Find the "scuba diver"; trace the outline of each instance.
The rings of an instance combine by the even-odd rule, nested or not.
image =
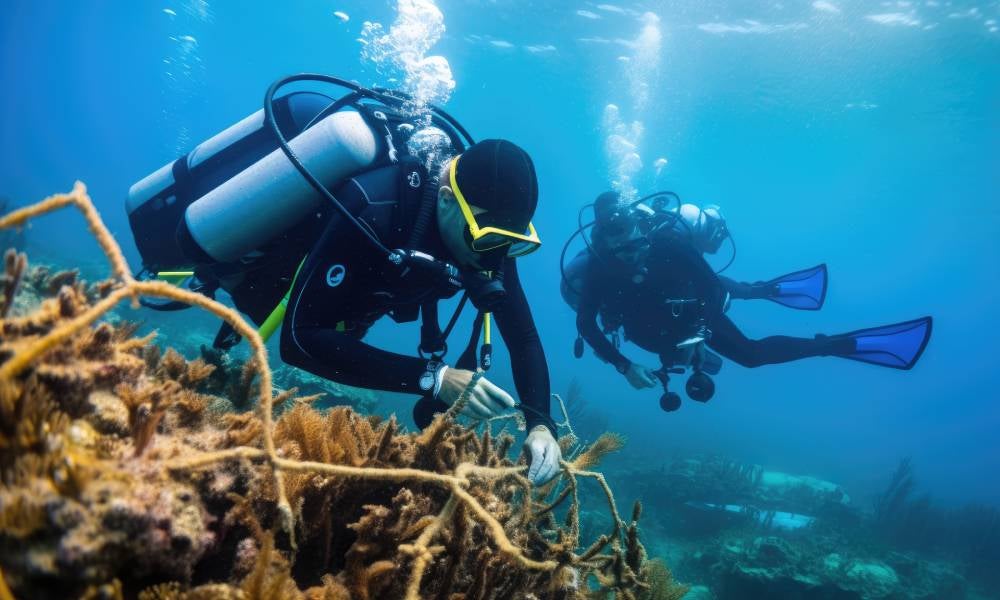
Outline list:
[[[584,340],[600,359],[613,365],[637,390],[662,385],[661,409],[670,412],[680,407],[681,397],[668,389],[669,375],[693,371],[685,386],[689,398],[706,403],[716,390],[710,375],[718,374],[724,357],[749,368],[819,356],[836,356],[899,369],[913,368],[931,336],[932,317],[837,335],[817,335],[812,338],[774,336],[750,340],[726,314],[732,299],[766,299],[799,310],[820,310],[825,299],[828,278],[825,264],[763,282],[741,283],[720,275],[735,259],[735,244],[719,207],[684,204],[673,192],[660,192],[628,204],[616,192],[604,192],[593,203],[594,220],[584,225],[581,209],[579,228],[563,247],[561,292],[565,300],[576,311],[578,336],[573,353],[582,357]],[[625,339],[659,356],[662,367],[655,370],[631,361],[620,352],[621,330]],[[703,255],[717,253],[728,239],[732,247],[732,257],[725,267],[715,272]],[[564,258],[575,236],[582,236],[587,246],[566,266]]]
[[[366,88],[331,76],[303,74],[280,79],[268,89],[263,108],[132,186],[126,206],[144,268],[142,277],[167,278],[212,297],[219,288],[228,292],[237,308],[255,320],[265,340],[281,325],[280,352],[284,362],[346,385],[421,395],[414,408],[414,421],[423,428],[470,390],[461,412],[475,419],[489,419],[517,406],[525,414],[530,480],[539,485],[557,474],[561,456],[556,427],[549,414],[550,385],[546,359],[518,274],[516,259],[537,249],[541,243],[531,221],[539,197],[533,161],[523,149],[504,139],[476,141],[449,115],[433,105],[414,117],[410,98],[401,92]],[[370,326],[386,315],[399,324],[421,319],[420,341],[414,356],[392,353],[362,341]],[[492,364],[491,328],[494,322],[509,347],[514,381],[521,404],[482,375]],[[477,311],[468,345],[455,362],[447,363],[448,338],[469,301]],[[306,90],[276,95],[287,84],[304,81],[321,82],[348,89],[339,99]],[[438,302],[462,293],[458,306],[443,330],[438,319]],[[232,329],[224,324],[212,345],[224,351],[240,340]],[[152,306],[166,311],[185,307],[168,301]]]

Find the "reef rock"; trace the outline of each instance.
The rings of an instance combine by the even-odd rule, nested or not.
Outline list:
[[[855,600],[958,600],[966,597],[965,583],[947,564],[922,561],[905,554],[889,553],[884,561],[843,546],[841,540],[817,534],[810,537],[798,536],[783,538],[774,536],[754,537],[727,536],[694,553],[682,565],[687,576],[705,584],[713,590],[718,600],[747,600],[759,598],[785,598]]]
[[[880,562],[869,562],[855,561],[846,568],[844,573],[846,580],[845,587],[858,592],[861,597],[874,599],[889,597],[895,593],[899,586],[899,579],[892,568]]]

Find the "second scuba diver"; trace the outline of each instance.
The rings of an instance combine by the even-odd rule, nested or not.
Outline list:
[[[528,431],[525,447],[530,460],[529,479],[540,484],[557,474],[561,455],[549,409],[550,387],[546,358],[519,278],[516,259],[540,245],[531,221],[539,197],[534,167],[526,151],[506,140],[473,141],[462,127],[439,108],[415,118],[400,110],[408,99],[395,92],[366,89],[333,77],[302,75],[276,81],[266,96],[264,108],[133,186],[126,206],[147,275],[193,264],[188,285],[211,296],[219,287],[230,293],[236,306],[258,323],[265,338],[282,322],[281,357],[288,363],[346,385],[421,395],[414,409],[414,421],[423,428],[470,389],[463,414],[485,420],[516,407],[513,397],[481,375],[491,364],[490,327],[494,320],[510,350],[513,375]],[[398,323],[422,320],[418,357],[385,351],[362,341],[369,328],[386,314]],[[447,339],[468,299],[478,311],[470,341],[457,361],[446,365]],[[274,96],[283,84],[314,79],[348,88],[349,93],[337,100],[307,91]],[[442,332],[438,319],[438,301],[464,293],[457,311]],[[224,327],[215,341],[223,348],[239,340]],[[478,349],[480,327],[486,342]]]
[[[632,203],[623,202],[616,191],[601,194],[593,204],[594,222],[578,229],[588,244],[564,269],[562,295],[577,312],[577,357],[582,354],[584,339],[601,359],[609,363],[637,389],[664,386],[661,407],[668,412],[680,408],[680,396],[666,389],[670,374],[683,374],[688,367],[694,370],[685,388],[690,398],[705,402],[713,396],[714,384],[709,376],[717,373],[722,361],[708,349],[743,366],[751,368],[817,356],[835,356],[906,370],[916,364],[930,337],[932,321],[930,317],[838,335],[817,335],[812,338],[783,336],[749,339],[726,314],[731,299],[768,299],[794,309],[819,310],[824,302],[827,282],[825,264],[764,282],[742,283],[723,277],[708,264],[702,254],[715,254],[731,236],[719,208],[682,204],[677,196],[666,191]],[[620,351],[618,330],[622,330],[626,339],[659,356],[663,367],[654,370],[629,360]],[[665,209],[670,199],[678,203],[674,209]],[[591,240],[587,240],[585,230],[592,227]]]

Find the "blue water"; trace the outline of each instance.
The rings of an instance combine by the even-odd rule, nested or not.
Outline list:
[[[505,137],[525,147],[536,161],[542,194],[535,222],[546,245],[521,263],[557,392],[577,377],[593,405],[611,414],[611,425],[631,440],[619,463],[655,463],[674,452],[710,451],[792,472],[814,474],[840,483],[861,502],[884,485],[899,457],[913,456],[920,488],[944,503],[1000,502],[1000,461],[997,357],[1000,211],[1000,2],[958,2],[668,2],[615,5],[513,1],[439,0],[448,31],[432,52],[447,57],[458,85],[446,107],[478,138]],[[302,71],[329,72],[370,84],[388,82],[359,58],[362,21],[393,22],[395,3],[299,0],[284,2],[14,2],[0,14],[0,194],[25,204],[83,180],[134,265],[139,265],[121,203],[129,185],[193,145],[259,108],[266,85],[281,75]],[[600,118],[606,104],[619,104],[624,119],[644,122],[638,189],[672,188],[689,202],[722,204],[740,251],[729,275],[751,281],[826,262],[833,278],[825,309],[818,313],[795,312],[770,303],[737,303],[730,316],[750,335],[832,333],[933,314],[935,334],[917,369],[902,373],[827,357],[751,370],[727,363],[717,380],[718,394],[707,406],[689,402],[676,414],[661,413],[655,391],[637,392],[592,355],[573,359],[574,317],[558,296],[558,250],[575,227],[576,211],[611,183]],[[29,232],[34,256],[96,269],[101,257],[73,214],[41,219]],[[645,10],[657,14],[662,38],[645,108],[636,115],[620,57],[635,51],[617,40],[635,40]],[[407,351],[416,343],[380,326],[372,339]],[[658,156],[670,160],[657,180],[651,166]],[[393,399],[386,405],[408,415],[408,399]],[[627,347],[626,355],[652,365],[652,358]],[[504,363],[498,365],[496,380],[509,385]],[[184,34],[196,38],[196,48],[182,48]],[[215,334],[211,320],[204,320],[204,336]]]

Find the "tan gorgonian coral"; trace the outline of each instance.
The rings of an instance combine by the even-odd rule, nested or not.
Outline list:
[[[290,407],[275,421],[270,368],[262,338],[235,311],[204,296],[162,283],[134,280],[118,245],[101,221],[81,183],[69,194],[55,196],[0,218],[0,228],[22,225],[32,217],[66,206],[79,207],[112,266],[114,278],[91,295],[73,279],[29,315],[0,319],[0,566],[0,600],[9,589],[24,598],[79,597],[166,599],[276,598],[309,599],[541,597],[579,600],[611,594],[620,599],[662,598],[682,589],[648,563],[637,533],[638,505],[627,527],[601,474],[589,470],[606,452],[619,448],[620,439],[607,437],[563,465],[564,490],[552,490],[557,499],[539,505],[521,466],[508,457],[512,436],[468,429],[443,414],[421,433],[401,433],[394,419],[362,416],[343,406],[321,413],[287,394],[279,399]],[[94,324],[121,301],[142,295],[165,297],[202,307],[230,323],[250,344],[258,380],[256,414],[217,414],[208,409],[211,399],[191,389],[212,372],[211,364],[148,351],[150,338],[134,338],[132,325]],[[598,481],[611,513],[611,531],[584,547],[580,539],[579,489],[581,477]],[[11,304],[16,285],[2,299],[2,307]],[[14,271],[25,269],[15,256]]]

